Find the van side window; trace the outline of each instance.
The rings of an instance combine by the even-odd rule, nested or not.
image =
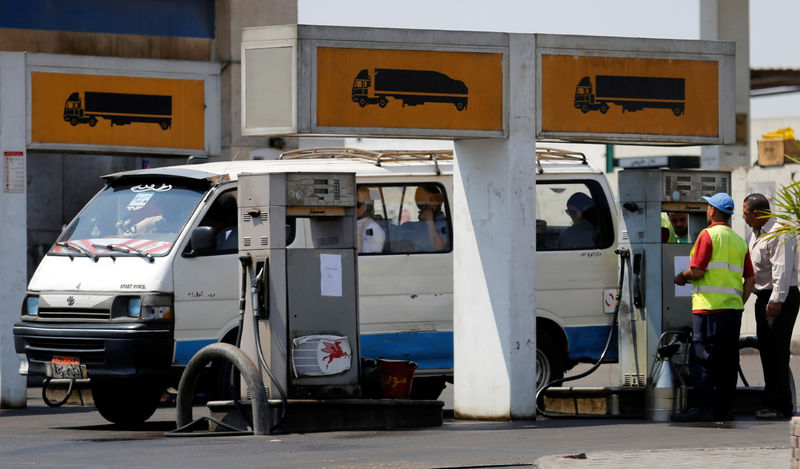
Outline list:
[[[380,254],[408,254],[449,252],[452,248],[452,230],[449,207],[444,187],[437,183],[402,185],[359,185],[358,232],[358,250],[361,255]]]
[[[237,191],[233,189],[222,193],[215,199],[198,225],[213,228],[216,239],[216,249],[202,253],[205,255],[211,255],[237,252],[238,248],[238,226]]]
[[[614,238],[613,225],[608,203],[598,182],[590,180],[584,181],[537,181],[536,206],[536,242],[538,251],[571,250],[602,249],[610,247]]]

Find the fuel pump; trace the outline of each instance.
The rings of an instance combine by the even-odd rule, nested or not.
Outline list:
[[[720,192],[731,193],[731,172],[655,169],[630,169],[619,172],[619,197],[625,226],[620,244],[630,249],[629,288],[623,295],[628,297],[629,311],[620,314],[618,341],[619,345],[620,385],[625,386],[644,386],[658,377],[649,376],[652,370],[663,368],[654,366],[657,359],[663,359],[666,350],[673,354],[679,347],[665,347],[664,339],[678,336],[682,331],[687,338],[691,325],[691,283],[679,288],[672,282],[676,273],[688,267],[690,251],[699,234],[708,224],[706,218],[707,202],[701,197]],[[662,229],[662,213],[675,212],[688,214],[688,226],[689,242],[682,244],[671,242]],[[688,369],[679,366],[677,372],[688,377]],[[687,346],[680,352],[685,355]]]
[[[241,256],[249,256],[247,270],[251,294],[246,297],[245,316],[256,320],[244,319],[241,349],[259,366],[269,390],[285,390],[287,398],[356,397],[360,395],[359,370],[359,344],[356,235],[356,194],[355,175],[348,173],[269,173],[265,174],[240,174],[239,179],[239,251]],[[304,230],[303,245],[286,247],[293,237],[295,227]]]

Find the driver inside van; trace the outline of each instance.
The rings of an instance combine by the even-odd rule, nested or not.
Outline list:
[[[594,235],[595,233],[595,224],[591,221],[595,210],[592,198],[586,194],[581,192],[576,192],[567,200],[567,206],[565,211],[572,220],[573,224],[561,233],[558,240],[558,247],[564,249],[587,249],[595,247]]]
[[[385,241],[385,233],[381,226],[373,220],[374,212],[374,205],[370,193],[370,189],[365,186],[359,186],[357,190],[357,242],[358,252],[363,253],[378,253],[382,252]]]
[[[216,237],[216,250],[231,250],[238,248],[238,240],[237,235],[238,231],[237,220],[238,216],[236,195],[235,191],[229,191],[220,195],[213,203],[201,225],[213,227]]]

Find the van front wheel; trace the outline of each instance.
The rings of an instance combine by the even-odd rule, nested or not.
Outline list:
[[[537,391],[550,382],[563,377],[564,373],[564,364],[563,355],[552,338],[546,334],[537,334],[536,364],[536,385]]]
[[[160,402],[162,391],[166,388],[158,380],[138,379],[98,379],[94,378],[90,383],[95,406],[101,415],[107,420],[118,425],[129,426],[139,425],[148,419],[154,413]]]

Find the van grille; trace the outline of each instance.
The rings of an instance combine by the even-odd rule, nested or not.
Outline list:
[[[102,340],[95,340],[75,339],[36,337],[26,337],[26,351],[32,360],[49,362],[54,355],[76,356],[80,358],[82,364],[91,363],[103,363],[105,359],[105,342]]]
[[[75,319],[106,320],[110,319],[111,315],[109,309],[77,308],[64,309],[62,308],[39,308],[39,317],[51,319]]]

